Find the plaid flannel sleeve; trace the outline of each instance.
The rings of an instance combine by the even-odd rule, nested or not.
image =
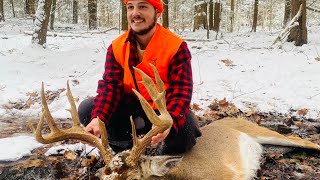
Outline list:
[[[108,48],[106,57],[105,66],[104,65],[105,70],[102,79],[98,81],[97,94],[94,101],[94,107],[91,114],[91,119],[98,117],[107,124],[110,118],[111,118],[111,114],[115,111],[120,99],[123,89],[123,69],[119,63],[115,59],[113,52],[112,46],[111,44]]]
[[[166,95],[167,102],[167,110],[171,115],[174,121],[173,124],[174,129],[177,131],[184,125],[189,108],[192,96],[193,86],[192,72],[191,63],[191,55],[186,43],[187,42],[183,42],[180,46],[177,52],[171,61],[169,67],[169,88]]]

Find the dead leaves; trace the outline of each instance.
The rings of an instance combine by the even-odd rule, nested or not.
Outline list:
[[[230,67],[237,66],[233,64],[235,63],[231,60],[229,59],[225,59],[223,60],[219,60],[225,64],[225,66]]]
[[[26,101],[21,99],[15,102],[10,101],[6,104],[5,104],[1,106],[5,109],[12,109],[25,110],[30,108],[34,103],[39,103],[40,105],[41,101],[40,96],[38,92],[27,92],[26,95],[28,98]],[[59,95],[67,89],[63,88],[55,91],[47,91],[45,92],[45,96],[47,100],[48,103],[50,103],[59,97],[61,96]]]
[[[75,160],[77,158],[77,154],[75,152],[71,151],[65,151],[63,155],[66,159],[71,160]]]
[[[305,108],[297,110],[297,114],[300,116],[305,116],[308,112],[309,110]]]
[[[235,117],[239,115],[240,110],[233,104],[227,101],[225,97],[224,99],[220,100],[215,99],[212,103],[208,106],[210,110],[204,114],[204,117],[217,120],[225,117]]]
[[[194,103],[191,105],[191,109],[195,110],[193,111],[199,111],[203,109],[201,108],[200,107],[198,104]]]

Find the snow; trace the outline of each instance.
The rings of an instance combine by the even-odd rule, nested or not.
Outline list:
[[[231,33],[219,34],[218,39],[214,39],[216,34],[211,32],[211,41],[187,41],[190,50],[193,58],[192,62],[194,89],[192,102],[204,109],[196,113],[201,116],[206,110],[207,106],[215,99],[224,99],[233,103],[243,111],[250,111],[289,113],[291,109],[297,110],[305,108],[309,110],[306,117],[319,120],[320,116],[319,108],[320,96],[320,78],[319,74],[320,64],[315,58],[319,57],[320,47],[320,26],[309,26],[308,30],[309,34],[309,44],[297,48],[291,43],[278,44],[270,46],[281,31],[270,32],[244,33]],[[41,113],[41,105],[39,101],[34,101],[30,108],[22,109],[6,108],[8,103],[25,102],[30,98],[29,94],[35,92],[39,94],[41,82],[45,83],[45,91],[55,91],[65,88],[68,80],[74,97],[79,99],[77,104],[89,96],[94,96],[98,81],[103,73],[106,49],[109,45],[119,34],[118,30],[111,30],[105,33],[95,33],[75,31],[61,32],[64,36],[48,36],[46,49],[31,45],[31,36],[23,33],[25,31],[33,31],[32,19],[8,19],[0,24],[0,122],[15,117],[32,117],[38,120]],[[29,155],[31,150],[40,146],[32,137],[28,136],[12,135],[12,137],[0,139],[0,147],[9,147],[0,149],[0,161],[14,161],[24,156]],[[49,104],[49,108],[54,118],[69,118],[70,114],[65,109],[70,108],[64,90],[54,101]],[[188,39],[206,39],[206,31],[198,31],[194,33],[188,32],[181,33],[181,37]],[[228,66],[220,60],[232,60],[232,65]]]
[[[2,148],[0,148],[0,161],[15,161],[23,157],[24,156],[30,155],[32,150],[34,149],[42,146],[42,144],[41,144],[36,141],[35,142],[35,138],[31,136],[20,136],[16,137],[4,138],[0,139],[0,143]]]

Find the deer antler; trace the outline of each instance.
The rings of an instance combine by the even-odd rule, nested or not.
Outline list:
[[[103,122],[99,119],[99,126],[101,133],[101,139],[83,130],[83,129],[80,125],[79,117],[77,111],[73,96],[72,95],[70,89],[68,81],[67,84],[67,98],[72,108],[66,110],[70,112],[72,118],[73,124],[71,128],[67,129],[58,129],[49,110],[45,97],[43,83],[42,81],[41,90],[42,111],[42,115],[35,131],[36,140],[43,144],[47,144],[60,141],[67,139],[75,139],[90,143],[91,144],[98,148],[103,159],[106,164],[109,164],[112,158],[112,152],[107,139],[107,134],[106,129]],[[42,129],[44,118],[47,122],[51,131],[50,133],[44,137],[42,134]],[[34,129],[33,125],[29,124],[31,129],[35,130]]]
[[[138,72],[142,77],[142,81],[140,82],[144,85],[151,97],[155,105],[158,109],[160,113],[159,117],[145,99],[139,92],[132,88],[133,91],[138,97],[142,106],[142,107],[148,118],[154,126],[141,140],[137,139],[136,133],[132,117],[130,118],[132,126],[133,143],[133,147],[129,155],[126,159],[126,163],[131,166],[134,166],[139,158],[151,141],[151,138],[159,133],[161,133],[172,126],[173,121],[171,116],[168,112],[166,108],[165,93],[164,85],[154,65],[150,64],[152,68],[155,75],[156,81],[156,86],[151,78],[139,69],[135,68],[133,69]]]

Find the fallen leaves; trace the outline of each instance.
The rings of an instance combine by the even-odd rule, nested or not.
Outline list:
[[[308,112],[309,110],[305,108],[297,110],[297,114],[300,116],[305,116]]]
[[[39,93],[37,92],[27,92],[26,95],[28,98],[29,99],[25,100],[20,99],[14,102],[10,101],[6,104],[2,105],[3,109],[13,109],[24,110],[28,109],[35,103],[41,103],[41,99]],[[53,91],[47,91],[45,92],[45,96],[47,100],[48,103],[50,103],[60,96],[61,93],[65,91],[65,88],[64,88]]]
[[[207,111],[204,115],[204,117],[216,120],[219,119],[226,117],[237,117],[239,114],[240,110],[233,104],[227,101],[225,97],[224,99],[219,100],[215,99],[208,107],[209,107],[209,111]]]
[[[223,60],[219,60],[225,64],[225,66],[230,67],[235,66],[237,66],[233,64],[235,63],[231,60],[229,59],[225,59]]]
[[[66,159],[71,160],[75,160],[77,158],[77,154],[75,152],[71,151],[65,151],[63,155]]]

